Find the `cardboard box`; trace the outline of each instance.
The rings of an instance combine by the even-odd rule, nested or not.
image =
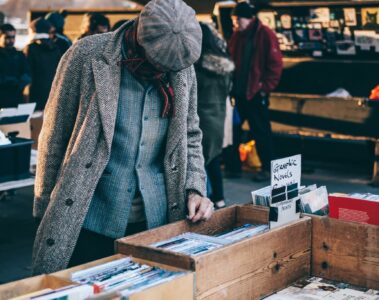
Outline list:
[[[30,122],[28,121],[23,123],[10,124],[4,125],[0,125],[0,130],[7,135],[10,132],[19,132],[19,134],[17,136],[17,137],[29,139],[31,138],[31,133]]]
[[[194,274],[191,272],[187,272],[182,276],[178,277],[171,280],[135,293],[129,296],[127,300],[147,300],[151,299],[158,300],[194,300]],[[93,267],[102,264],[125,257],[126,256],[118,254],[113,256],[102,259],[51,274],[61,280],[71,280],[71,274],[75,272]],[[133,258],[134,261],[145,264],[160,267],[167,270],[174,271],[184,271],[178,268],[148,261],[143,259]],[[119,299],[116,295],[118,293],[113,293],[106,297],[101,297],[101,299]],[[102,294],[98,294],[99,297]],[[96,300],[96,294],[94,298]]]
[[[193,232],[211,235],[219,233],[247,223],[268,223],[268,209],[248,205],[246,206],[233,206],[217,211],[209,221],[197,224],[192,224],[186,221],[181,221],[131,236],[117,240],[116,245],[117,252],[135,257],[143,258],[181,268],[196,271],[196,299],[257,299],[270,294],[309,274],[310,270],[311,230],[311,219],[307,217],[272,230],[197,256],[190,256],[148,246],[154,243],[171,238],[185,232]]]
[[[0,285],[0,300],[7,300],[11,298],[18,297],[27,294],[35,292],[41,290],[50,288],[51,289],[56,289],[71,285],[72,283],[68,280],[49,275],[42,275],[33,277],[22,280],[17,281],[2,285]]]

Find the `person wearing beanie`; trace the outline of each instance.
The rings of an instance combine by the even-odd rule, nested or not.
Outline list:
[[[25,47],[24,52],[30,67],[31,77],[32,81],[30,86],[29,95],[29,102],[36,102],[36,109],[41,111],[44,110],[50,91],[57,67],[61,57],[61,53],[59,49],[49,37],[49,33],[51,29],[51,24],[42,18],[38,18],[30,23],[29,32],[30,43]]]
[[[257,16],[257,8],[246,2],[240,2],[235,7],[232,13],[233,28],[234,32],[229,42],[229,50],[236,66],[233,89],[232,94],[236,100],[236,104],[241,120],[241,125],[245,119],[249,122],[251,134],[256,143],[258,154],[262,163],[262,171],[254,175],[253,180],[258,181],[265,181],[270,179],[270,167],[271,161],[274,157],[274,151],[269,113],[269,95],[276,87],[279,83],[283,67],[282,56],[275,33],[269,28],[261,23]],[[231,160],[239,162],[228,170],[234,176],[241,172],[241,165],[238,153],[238,147],[239,143],[234,144],[234,156],[237,158]]]
[[[46,20],[51,23],[52,27],[50,30],[50,36],[53,41],[58,47],[60,50],[62,55],[65,53],[72,44],[72,42],[65,36],[63,32],[64,30],[65,18],[64,14],[57,12],[50,12],[45,16],[45,20]]]
[[[40,223],[34,244],[32,269],[34,274],[48,273],[110,255],[114,252],[114,240],[124,236],[186,218],[193,223],[210,219],[213,212],[213,204],[206,196],[206,178],[201,143],[202,136],[197,113],[197,84],[193,64],[200,58],[202,34],[193,9],[180,0],[152,0],[145,7],[139,17],[124,24],[116,31],[87,37],[76,42],[66,53],[61,60],[46,108],[39,143],[33,215]]]

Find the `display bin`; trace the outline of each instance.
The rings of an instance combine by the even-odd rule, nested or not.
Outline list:
[[[173,279],[140,291],[128,296],[127,300],[148,300],[152,299],[157,300],[194,300],[194,273],[186,271],[183,275]],[[118,254],[109,257],[61,271],[52,274],[53,276],[62,280],[71,280],[71,274],[75,272],[90,268],[102,264],[125,257],[126,256]],[[170,266],[141,259],[133,258],[134,261],[172,271],[184,271],[184,270]],[[116,292],[112,293],[106,294],[98,294],[90,299],[119,299]]]
[[[306,217],[283,226],[197,256],[191,256],[149,246],[154,243],[171,238],[185,232],[192,232],[211,235],[219,233],[247,223],[268,223],[268,210],[264,208],[249,206],[233,206],[216,211],[209,221],[193,224],[184,220],[117,240],[116,245],[117,252],[162,263],[196,272],[196,299],[257,299],[270,294],[295,281],[310,274],[311,226],[311,218]]]
[[[15,297],[19,297],[23,295],[35,292],[41,290],[50,288],[51,289],[56,289],[71,285],[73,284],[68,280],[49,275],[41,275],[39,276],[33,277],[13,282],[6,284],[0,285],[0,300],[7,300]]]
[[[11,141],[13,143],[6,145],[0,145],[0,182],[10,181],[28,178],[30,175],[30,169],[31,147],[33,143],[33,140],[21,138],[12,138]]]
[[[379,290],[379,226],[344,221],[327,217],[312,216],[312,275],[338,281],[373,289]]]

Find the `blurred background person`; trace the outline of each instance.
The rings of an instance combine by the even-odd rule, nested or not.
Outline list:
[[[16,35],[16,29],[10,24],[4,24],[0,26],[0,108],[7,107],[14,107],[23,102],[23,90],[30,82],[30,77],[28,65],[25,57],[23,53],[19,51],[14,47]]]
[[[251,136],[256,142],[257,151],[262,164],[262,170],[254,175],[253,180],[258,181],[267,181],[270,177],[270,165],[271,161],[274,157],[274,148],[272,138],[272,133],[269,115],[269,95],[277,86],[280,80],[283,67],[282,56],[276,35],[271,29],[261,23],[257,16],[258,10],[253,6],[246,2],[239,2],[232,12],[233,29],[234,31],[229,44],[229,50],[236,65],[236,69],[232,94],[236,100],[236,104],[241,120],[242,124],[244,120],[248,120]],[[235,155],[238,155],[237,150]]]
[[[65,12],[59,13],[61,12],[51,12],[45,16],[45,19],[49,22],[50,22],[52,26],[50,32],[50,37],[60,50],[62,55],[65,53],[72,44],[71,40],[66,36],[64,35],[64,31],[65,19],[66,13]]]
[[[20,51],[19,51],[14,47],[16,35],[16,29],[10,24],[4,24],[0,26],[0,108],[11,107],[16,107],[18,104],[23,102],[23,90],[31,81],[29,72],[29,68],[24,54]]]
[[[37,102],[36,110],[44,110],[50,91],[57,67],[61,57],[61,53],[58,47],[49,37],[49,33],[52,27],[50,23],[42,18],[39,18],[30,23],[29,32],[30,38],[30,42],[24,50],[26,56],[30,66],[32,81],[30,88],[29,102]]]
[[[129,20],[123,19],[118,21],[112,26],[111,31],[115,31],[128,21]]]
[[[81,30],[81,34],[79,38],[77,39],[80,39],[84,37],[96,34],[105,33],[109,31],[110,29],[110,22],[108,18],[103,14],[99,13],[88,13],[86,14],[85,14],[82,21]]]
[[[221,169],[221,157],[224,134],[224,123],[226,111],[226,103],[232,82],[232,74],[234,70],[234,64],[228,56],[226,42],[218,34],[216,30],[212,25],[204,23],[200,23],[203,32],[202,43],[202,51],[201,56],[196,65],[196,72],[198,84],[198,112],[200,120],[200,127],[203,133],[202,145],[208,179],[211,186],[211,193],[210,198],[217,209],[225,206],[222,174]]]

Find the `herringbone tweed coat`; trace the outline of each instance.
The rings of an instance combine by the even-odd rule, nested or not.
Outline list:
[[[121,77],[121,44],[126,24],[115,32],[92,36],[82,39],[69,49],[60,62],[45,111],[43,128],[40,136],[33,216],[43,218],[37,232],[33,252],[33,274],[53,272],[67,267],[97,184],[109,160],[115,124]],[[175,116],[170,120],[164,162],[164,169],[168,199],[168,217],[170,222],[184,218],[186,206],[185,194],[187,190],[194,190],[204,195],[206,190],[204,164],[201,145],[201,134],[197,112],[197,87],[194,69],[191,67],[182,71],[170,74],[170,80],[175,92]]]

